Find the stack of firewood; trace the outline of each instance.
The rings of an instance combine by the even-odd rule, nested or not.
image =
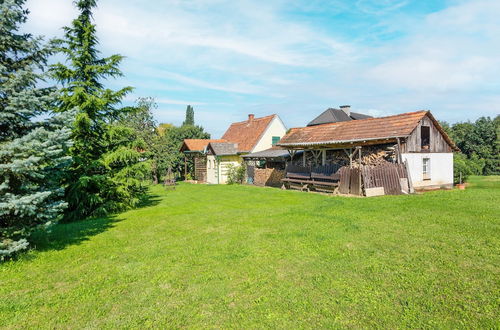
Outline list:
[[[370,150],[366,150],[362,151],[362,157],[361,159],[362,165],[367,165],[374,166],[393,161],[395,155],[394,154],[394,150],[390,150],[384,149],[386,150],[378,149],[374,149]]]

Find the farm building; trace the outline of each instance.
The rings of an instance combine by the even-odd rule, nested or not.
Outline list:
[[[287,184],[298,184],[304,188],[315,182],[314,177],[321,178],[315,181],[318,186],[338,186],[342,172],[350,173],[351,183],[347,183],[347,191],[361,194],[367,189],[385,187],[385,193],[399,193],[421,188],[447,188],[453,186],[453,151],[458,150],[439,124],[429,111],[418,111],[385,117],[343,121],[297,128],[292,128],[287,135],[282,138],[278,145],[289,150],[292,157],[291,165],[287,169]],[[303,150],[303,154],[300,158],[301,164],[294,162],[294,153],[298,150]],[[342,168],[354,169],[355,179],[350,171],[338,172]],[[405,182],[409,187],[398,188],[401,182]],[[384,175],[390,172],[394,178]],[[340,187],[345,193],[346,187]],[[392,182],[381,182],[387,179]]]
[[[274,146],[268,149],[244,155],[241,157],[244,159],[247,171],[247,183],[263,186],[281,186],[281,181],[285,176],[285,172],[286,164],[290,162],[291,156],[288,150],[277,146]],[[301,150],[294,155],[297,157],[301,155]]]
[[[227,170],[230,165],[239,166],[243,160],[241,156],[250,153],[261,151],[270,148],[278,142],[286,133],[286,128],[277,114],[256,118],[253,114],[249,114],[247,120],[240,122],[232,123],[220,140],[199,140],[201,145],[202,141],[206,141],[204,151],[195,153],[195,179],[204,182],[218,184],[227,182]],[[181,150],[188,156],[191,152],[184,147],[186,139]]]
[[[206,182],[211,183],[226,183],[228,178],[228,170],[230,166],[239,166],[241,162],[241,158],[238,154],[238,144],[227,142],[216,142],[214,143],[209,143],[205,151],[207,162],[207,173]]]
[[[180,151],[184,153],[185,157],[184,161],[185,167],[185,176],[188,172],[188,158],[193,159],[193,179],[205,182],[207,173],[207,161],[205,151],[209,143],[214,142],[226,142],[225,140],[219,139],[184,139],[183,143],[180,149]]]
[[[355,112],[352,112],[349,105],[340,106],[340,109],[330,108],[326,110],[310,122],[309,122],[307,126],[312,126],[330,123],[357,120],[363,119],[372,118],[371,116]]]

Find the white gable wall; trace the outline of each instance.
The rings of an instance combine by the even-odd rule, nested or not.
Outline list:
[[[407,161],[410,174],[413,185],[415,188],[434,187],[439,187],[444,186],[451,187],[453,184],[453,153],[402,153],[402,159]],[[423,158],[430,158],[430,180],[424,180],[423,175]]]
[[[272,147],[272,136],[279,136],[281,139],[286,133],[286,128],[280,118],[276,115],[268,126],[264,133],[256,144],[251,152],[256,152],[268,149]]]

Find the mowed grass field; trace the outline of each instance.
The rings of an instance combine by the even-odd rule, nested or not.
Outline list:
[[[152,199],[149,205],[113,217],[56,225],[49,238],[39,235],[36,242],[38,248],[13,261],[0,264],[0,326],[8,328],[113,328],[117,327],[214,328],[314,328],[320,327],[439,328],[495,328],[500,326],[500,177],[475,177],[466,191],[439,191],[410,196],[388,196],[373,198],[348,198],[248,186],[198,185],[181,184],[175,191],[156,186],[151,189]]]

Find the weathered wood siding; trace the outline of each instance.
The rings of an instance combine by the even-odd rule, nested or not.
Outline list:
[[[415,152],[421,152],[444,153],[451,153],[452,149],[443,137],[441,133],[435,126],[432,121],[429,117],[425,116],[420,122],[406,141],[402,143],[402,153]],[[421,126],[430,126],[430,146],[429,150],[422,151],[421,147]]]
[[[194,157],[194,179],[199,181],[206,182],[207,178],[206,179],[207,169],[207,160],[206,156],[202,155],[198,155]]]

